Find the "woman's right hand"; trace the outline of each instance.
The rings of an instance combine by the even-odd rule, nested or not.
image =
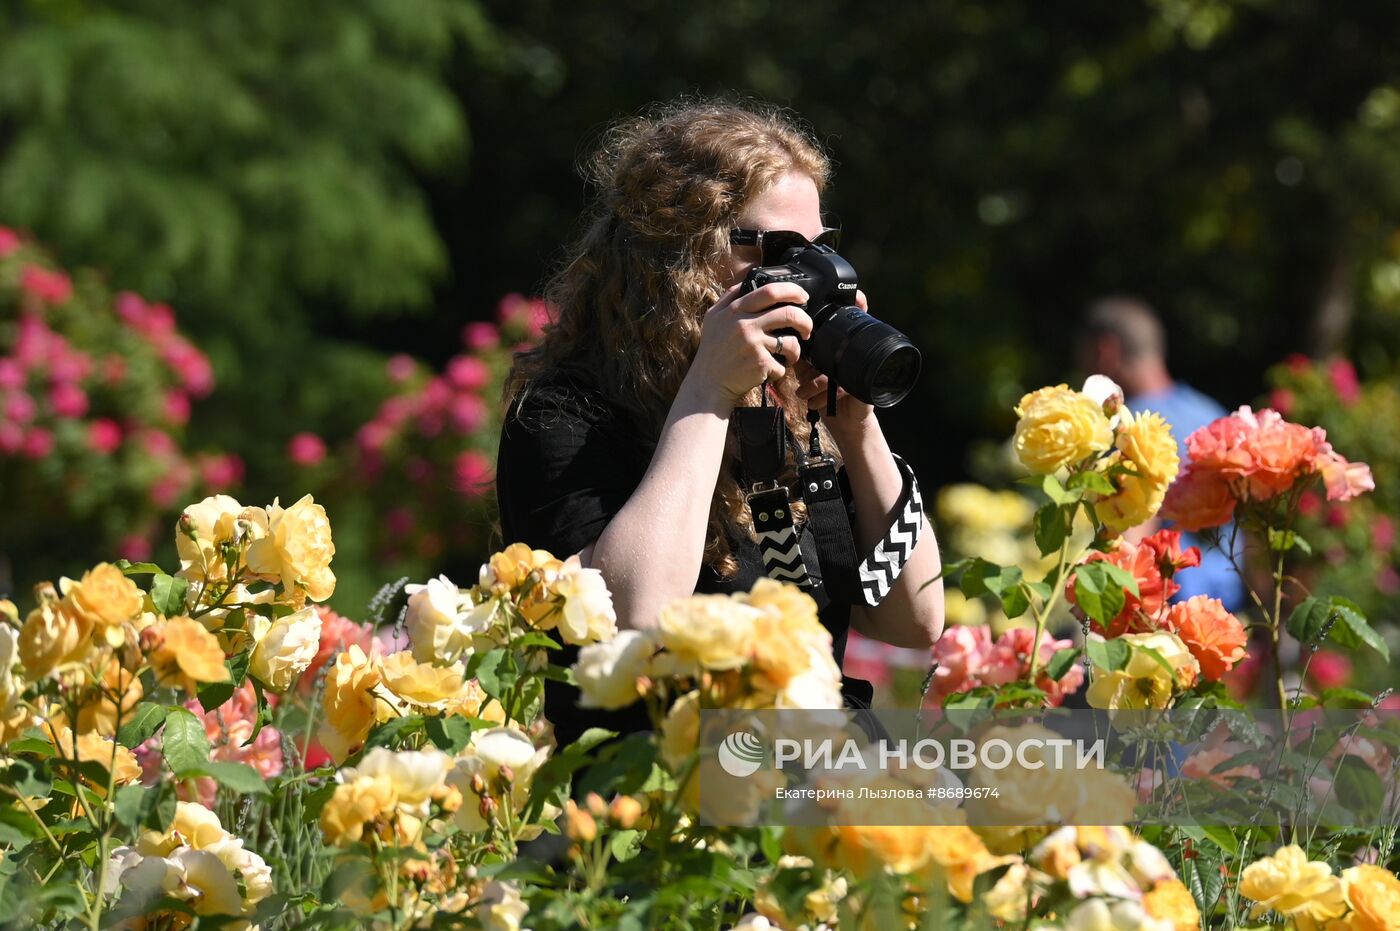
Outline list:
[[[811,336],[812,320],[803,307],[809,299],[808,293],[797,284],[775,282],[740,296],[741,283],[734,285],[707,311],[702,326],[701,341],[687,376],[701,379],[730,402],[736,402],[766,379],[776,380],[786,373],[785,365],[793,365],[800,356],[798,341],[790,335],[782,338],[782,362],[775,358],[777,343],[774,330],[794,329],[804,341]]]

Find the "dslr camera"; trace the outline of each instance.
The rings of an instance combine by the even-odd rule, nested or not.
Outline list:
[[[750,269],[740,293],[747,293],[771,283],[792,282],[802,287],[811,296],[805,310],[814,319],[811,339],[799,342],[802,357],[851,395],[865,402],[881,408],[896,404],[910,393],[921,370],[921,354],[911,341],[896,328],[871,316],[855,305],[858,281],[854,267],[827,244],[803,242],[783,251],[779,264],[768,264]],[[797,337],[796,332],[788,328],[774,334]]]

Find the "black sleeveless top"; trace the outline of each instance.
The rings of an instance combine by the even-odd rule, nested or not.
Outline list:
[[[506,414],[498,453],[496,485],[503,545],[520,542],[564,558],[595,540],[640,484],[655,448],[655,438],[641,436],[622,413],[605,403],[591,373],[570,368],[540,376]],[[577,708],[578,690],[561,682],[546,682],[546,715],[555,726],[557,743],[563,747],[591,726],[626,732],[647,729],[650,725],[641,704],[615,712]],[[695,593],[729,593],[748,590],[765,573],[758,545],[744,533],[731,541],[739,567],[734,577],[725,579],[704,565],[695,583]],[[831,601],[823,587],[808,590],[818,604],[820,620],[832,634],[836,661],[842,663],[849,623],[849,605]],[[802,527],[800,544],[807,564],[817,566],[816,546],[809,528]],[[847,679],[845,691],[863,704],[869,701],[869,683]],[[577,648],[568,647],[553,659],[566,665],[576,660]],[[849,511],[851,498],[843,469],[840,474]]]

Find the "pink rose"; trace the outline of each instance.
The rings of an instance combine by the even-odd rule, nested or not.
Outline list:
[[[319,464],[326,456],[326,446],[323,440],[314,433],[306,432],[300,432],[291,437],[288,443],[288,455],[292,462],[303,467],[309,467]]]
[[[36,460],[46,458],[52,451],[54,447],[54,438],[50,431],[41,427],[34,427],[27,432],[24,437],[22,451],[25,457]]]
[[[463,344],[469,349],[476,351],[493,348],[499,344],[500,340],[498,329],[495,325],[489,322],[476,321],[467,324],[462,331]]]
[[[417,369],[417,363],[411,356],[404,354],[397,354],[388,359],[386,365],[386,372],[391,381],[400,384],[405,382],[412,378]]]
[[[450,361],[447,371],[447,380],[458,389],[464,391],[476,391],[483,387],[489,382],[490,376],[489,370],[482,360],[468,356],[457,356]]]
[[[49,392],[49,405],[55,416],[66,419],[74,419],[84,416],[87,412],[89,404],[86,392],[76,385],[68,382],[61,382],[54,385]]]
[[[474,450],[469,450],[459,454],[454,463],[455,486],[460,493],[470,498],[479,498],[487,493],[489,484],[493,476],[493,468],[486,456]]]
[[[23,290],[41,302],[54,306],[66,303],[72,297],[73,289],[70,279],[61,272],[50,271],[34,264],[28,264],[22,269],[20,285]]]
[[[8,358],[0,358],[0,390],[17,390],[23,388],[27,382],[24,371],[16,360]]]
[[[87,436],[89,446],[96,452],[103,455],[109,455],[114,452],[120,447],[122,440],[122,431],[120,425],[114,420],[107,418],[100,418],[91,422],[88,427]]]
[[[16,251],[21,247],[22,241],[19,235],[14,230],[7,227],[0,226],[0,257],[6,256]]]

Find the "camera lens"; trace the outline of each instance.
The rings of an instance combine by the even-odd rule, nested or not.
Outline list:
[[[904,399],[912,390],[921,370],[921,356],[917,348],[901,336],[889,349],[882,359],[873,363],[874,373],[871,378],[871,403],[879,407],[889,407]]]
[[[812,338],[814,364],[822,371],[834,371],[839,385],[858,399],[882,408],[896,404],[911,392],[921,369],[921,354],[908,338],[897,329],[853,307],[842,307],[829,315],[819,314],[819,321]]]

